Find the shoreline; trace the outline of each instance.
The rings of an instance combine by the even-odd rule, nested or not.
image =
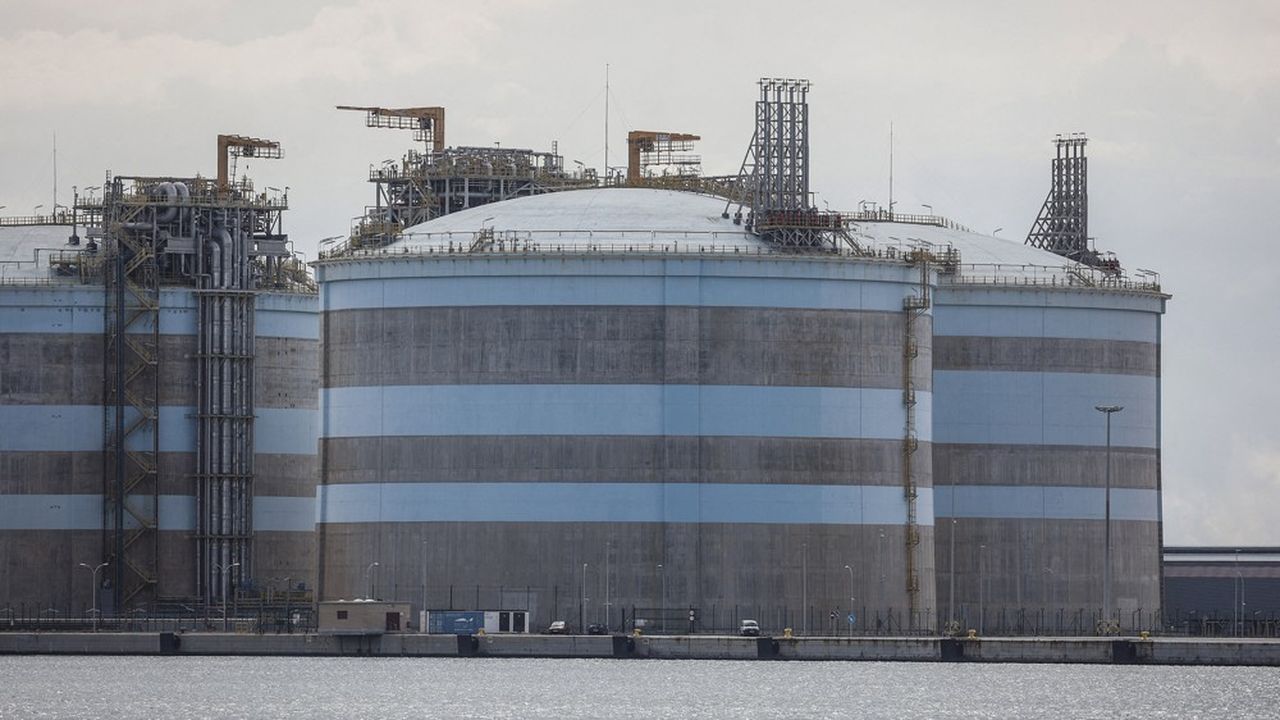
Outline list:
[[[238,633],[64,633],[0,632],[0,655],[94,655],[386,657],[687,659],[1019,663],[1259,666],[1280,666],[1280,639],[1035,637],[1015,638],[873,637],[808,637],[802,638],[693,635],[680,636],[496,635],[435,635],[400,633],[358,635],[310,634],[257,635]]]

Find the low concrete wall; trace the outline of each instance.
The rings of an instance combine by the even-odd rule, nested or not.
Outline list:
[[[634,656],[645,658],[690,659],[758,659],[757,638],[751,637],[721,636],[643,636],[634,639]]]
[[[633,658],[684,659],[879,661],[948,661],[1002,663],[1058,663],[1280,666],[1280,640],[1155,638],[906,638],[751,638],[731,636],[599,636],[503,635],[471,636],[404,634],[353,636],[303,634],[285,635],[254,635],[227,633],[0,633],[0,654],[326,656]]]
[[[134,654],[153,655],[161,653],[159,633],[0,633],[0,654],[97,654],[130,655]]]
[[[1272,640],[1230,639],[1210,639],[1196,640],[1163,638],[1145,642],[1135,641],[1141,660],[1157,664],[1213,665],[1251,665],[1280,666],[1280,641]]]
[[[1112,638],[989,638],[978,640],[962,639],[963,660],[983,662],[1059,663],[1112,663],[1113,642]]]
[[[495,635],[478,636],[477,656],[498,657],[565,657],[588,658],[614,658],[614,639],[610,636],[546,635]]]
[[[941,659],[939,638],[849,638],[831,637],[829,638],[777,639],[777,658],[782,659],[807,660],[858,660],[881,661],[935,661]]]

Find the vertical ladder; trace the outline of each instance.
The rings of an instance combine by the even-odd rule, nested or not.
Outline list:
[[[905,586],[909,602],[908,624],[913,630],[920,614],[919,599],[920,586],[919,567],[919,550],[920,538],[917,513],[918,489],[914,475],[915,457],[918,447],[915,410],[917,402],[914,378],[919,352],[916,330],[918,319],[927,313],[931,305],[931,295],[929,282],[930,254],[924,250],[915,250],[907,255],[908,262],[918,267],[920,274],[918,292],[906,297],[903,302],[904,336],[902,361],[903,387],[902,401],[905,409],[904,432],[902,447],[902,486],[907,510],[904,536],[905,548]]]
[[[160,284],[153,207],[118,177],[104,188],[104,248],[109,257],[105,267],[104,340],[104,522],[106,554],[112,560],[113,586],[117,611],[154,599],[159,557],[158,509],[159,403],[159,324]]]

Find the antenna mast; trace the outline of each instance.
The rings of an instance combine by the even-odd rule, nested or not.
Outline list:
[[[606,186],[609,181],[609,168],[608,164],[609,148],[609,95],[610,91],[609,84],[609,64],[606,63],[605,85],[604,124],[604,165],[603,169]]]

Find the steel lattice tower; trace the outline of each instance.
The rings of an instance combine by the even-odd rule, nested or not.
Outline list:
[[[1078,261],[1087,262],[1092,256],[1088,241],[1088,211],[1086,138],[1082,132],[1064,137],[1060,135],[1055,138],[1056,156],[1052,162],[1052,184],[1048,195],[1026,239],[1026,244]]]
[[[784,247],[829,249],[835,247],[838,238],[848,239],[843,219],[838,213],[819,212],[811,206],[809,183],[809,143],[807,94],[812,84],[806,80],[764,78],[759,81],[760,97],[755,106],[755,132],[739,173],[738,187],[745,188],[733,217],[735,222],[743,222],[743,205],[750,204],[746,220],[747,227],[769,243]],[[726,206],[724,217],[729,218],[732,199]]]

